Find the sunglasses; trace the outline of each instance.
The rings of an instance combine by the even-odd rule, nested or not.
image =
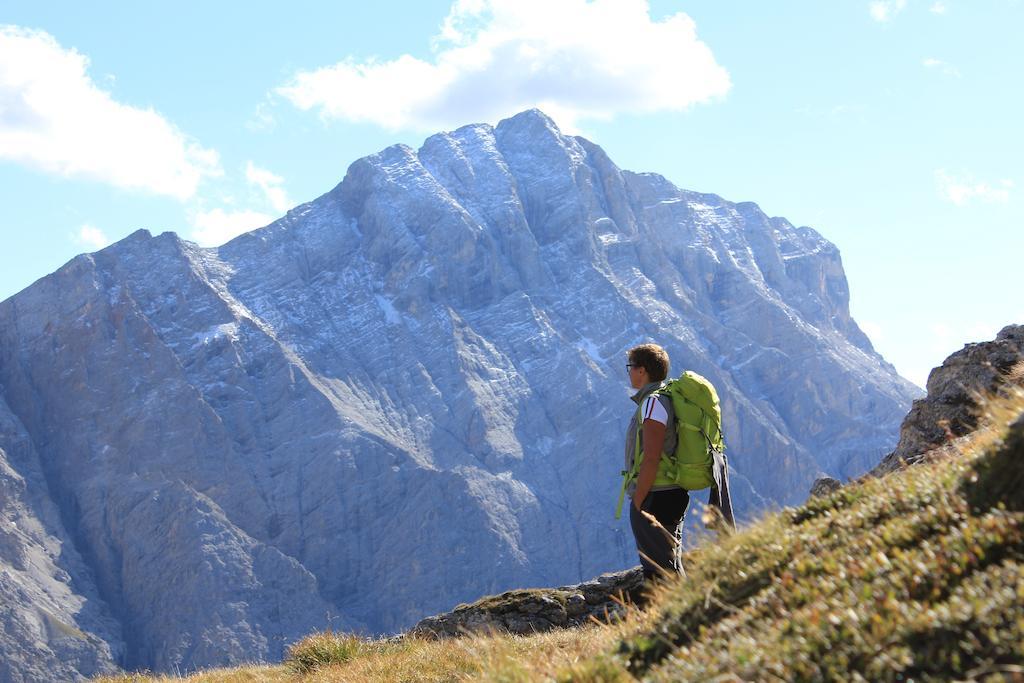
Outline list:
[[[639,368],[643,366],[639,364],[637,364],[627,363],[626,366],[627,370],[627,374],[631,369],[632,368]]]

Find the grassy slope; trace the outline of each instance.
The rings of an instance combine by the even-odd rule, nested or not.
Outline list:
[[[341,635],[315,634],[295,646],[285,666],[226,670],[193,677],[195,681],[466,680],[526,681],[541,678],[590,681],[649,680],[935,680],[964,679],[1024,680],[1024,421],[1007,426],[1024,413],[1024,395],[991,403],[983,427],[929,464],[854,485],[800,507],[773,514],[739,534],[703,544],[688,555],[687,577],[664,587],[648,610],[632,610],[623,622],[526,637],[492,636],[443,641],[368,642]],[[105,681],[137,680],[130,675]]]

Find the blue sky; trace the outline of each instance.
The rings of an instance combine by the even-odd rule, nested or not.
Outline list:
[[[417,146],[432,132],[504,117],[538,105],[564,128],[598,142],[623,169],[660,172],[681,187],[757,203],[767,212],[816,229],[839,246],[850,283],[853,313],[884,356],[905,376],[922,385],[929,369],[967,342],[989,339],[1005,324],[1024,321],[1017,264],[1024,252],[1024,140],[1018,127],[1024,119],[1024,53],[1018,37],[1024,18],[1022,0],[817,0],[747,3],[615,0],[478,0],[357,3],[39,2],[5,1],[0,12],[0,300],[72,259],[144,227],[155,233],[170,230],[210,246],[265,223],[337,185],[351,161],[398,141]]]

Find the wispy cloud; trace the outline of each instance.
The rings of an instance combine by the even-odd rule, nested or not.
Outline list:
[[[208,211],[198,211],[192,215],[192,224],[191,239],[203,246],[219,246],[244,233],[267,225],[273,221],[274,217],[268,214],[252,210],[225,210],[221,208],[216,208]]]
[[[269,96],[266,100],[258,104],[250,118],[244,123],[247,129],[254,132],[264,132],[272,130],[276,127],[276,120],[272,112],[272,102]]]
[[[246,167],[246,178],[248,182],[261,190],[272,208],[279,212],[285,212],[293,205],[283,187],[284,179],[265,169],[259,168],[249,161]]]
[[[389,61],[349,59],[317,70],[300,72],[277,92],[302,110],[317,110],[323,118],[374,123],[390,129],[408,128],[433,130],[471,121],[491,121],[529,107],[540,107],[570,130],[582,119],[607,119],[623,112],[677,111],[724,96],[731,87],[728,71],[718,64],[709,47],[697,37],[695,22],[682,12],[654,22],[645,0],[456,0],[433,43],[434,55],[428,62],[406,54]]]
[[[102,249],[110,244],[111,240],[101,230],[90,224],[87,223],[82,225],[74,236],[74,241],[78,244],[94,250]]]
[[[245,168],[245,178],[251,190],[246,199],[251,208],[216,208],[208,210],[199,210],[191,212],[192,231],[189,237],[203,246],[218,246],[242,234],[269,224],[294,205],[284,189],[284,178],[256,165],[251,161],[247,161]],[[236,202],[229,198],[225,203],[232,204]],[[261,209],[270,209],[273,213]]]
[[[900,13],[905,9],[907,4],[906,0],[876,0],[869,3],[869,12],[871,17],[876,21],[884,23],[890,21],[895,15]]]
[[[147,191],[184,200],[194,195],[202,178],[221,174],[217,153],[198,144],[154,110],[134,107],[115,101],[111,94],[101,89],[88,75],[89,58],[72,49],[64,49],[52,36],[44,32],[0,24],[0,157],[67,177],[87,177],[122,188]]]
[[[942,169],[935,171],[935,176],[942,197],[955,204],[961,206],[973,201],[979,201],[985,203],[1006,203],[1009,199],[1011,192],[1016,185],[1011,179],[1003,179],[995,183],[979,181],[969,175],[963,174],[956,176],[951,175]]]
[[[934,58],[927,58],[922,61],[922,65],[927,68],[939,71],[945,75],[955,77],[960,77],[961,75],[960,71],[955,67],[941,60]]]
[[[814,119],[822,119],[841,120],[853,118],[864,121],[870,110],[863,104],[848,104],[842,103],[827,107],[799,107],[794,110],[798,115]]]
[[[935,14],[944,15],[948,12],[948,7],[947,3],[940,0],[941,1],[934,2],[929,9],[929,11]]]

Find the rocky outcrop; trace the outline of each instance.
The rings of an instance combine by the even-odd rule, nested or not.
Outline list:
[[[604,574],[588,582],[552,589],[532,589],[508,591],[499,595],[486,597],[469,604],[458,605],[453,611],[423,619],[410,631],[409,635],[443,638],[457,637],[474,633],[506,632],[523,635],[576,626],[598,620],[605,622],[618,618],[630,604],[642,603],[644,582],[641,567],[636,567],[627,571]]]
[[[933,369],[927,381],[927,396],[914,402],[900,429],[900,437],[896,448],[871,470],[872,475],[879,476],[919,461],[929,451],[973,431],[978,425],[977,411],[979,400],[1014,386],[1024,386],[1024,325],[1008,325],[1000,331],[995,340],[970,344],[947,358],[940,367]]]
[[[810,493],[811,497],[827,495],[841,488],[842,484],[839,480],[827,476],[816,479],[811,488]]]
[[[202,249],[171,234],[137,233],[95,254],[83,255],[0,305],[0,391],[28,457],[7,462],[26,487],[13,506],[47,530],[39,537],[62,587],[51,584],[59,620],[103,641],[76,671],[95,671],[111,660],[122,667],[169,671],[281,658],[286,644],[324,627],[373,634],[397,632],[458,603],[522,586],[564,586],[636,563],[629,526],[614,519],[625,424],[632,410],[623,363],[627,348],[654,339],[668,348],[676,372],[691,368],[714,382],[722,401],[735,509],[741,519],[768,505],[797,503],[818,474],[846,477],[862,473],[887,450],[915,392],[872,348],[849,314],[848,291],[838,250],[815,231],[764,215],[757,206],[679,189],[660,176],[621,171],[596,144],[564,134],[542,113],[533,110],[501,122],[431,136],[419,150],[396,145],[352,164],[340,186],[273,223],[216,249]],[[11,589],[4,654],[43,640],[32,599]],[[15,566],[22,545],[0,544],[3,565]]]

